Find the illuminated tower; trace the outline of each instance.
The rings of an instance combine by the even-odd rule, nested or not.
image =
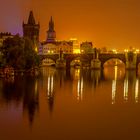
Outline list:
[[[38,43],[39,41],[39,31],[40,27],[39,23],[37,24],[36,24],[34,16],[32,11],[30,11],[30,12],[27,24],[26,23],[25,25],[23,21],[23,35],[25,37],[27,37],[32,40],[32,41],[35,47]]]
[[[47,32],[47,42],[55,42],[56,37],[56,33],[54,29],[54,22],[52,18],[52,15],[51,18],[49,22],[49,28]]]

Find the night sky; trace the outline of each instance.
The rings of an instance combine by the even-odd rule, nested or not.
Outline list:
[[[40,36],[40,40],[46,40],[46,32],[48,28],[48,23],[51,15],[53,16],[55,23],[55,28],[57,35],[57,39],[59,40],[63,39],[67,40],[72,37],[75,37],[79,39],[79,41],[92,41],[94,44],[94,46],[100,48],[105,46],[108,48],[115,48],[119,49],[128,48],[131,46],[140,49],[140,0],[1,0],[0,7],[0,32],[11,32],[15,34],[19,32],[22,36],[22,25],[23,19],[26,23],[30,10],[33,10],[36,20],[40,22],[41,28]]]

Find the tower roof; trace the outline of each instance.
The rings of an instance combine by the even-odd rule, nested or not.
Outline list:
[[[29,17],[28,20],[28,24],[33,25],[35,24],[35,19],[33,13],[33,11],[30,11]]]
[[[49,22],[49,31],[54,31],[54,22],[52,16],[51,17],[51,18]]]

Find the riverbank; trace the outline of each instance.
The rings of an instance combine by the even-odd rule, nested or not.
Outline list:
[[[25,75],[38,76],[40,73],[40,68],[39,67],[35,67],[27,70],[23,69],[20,69],[18,70],[11,67],[3,67],[5,68],[0,68],[0,78],[6,77],[7,78],[12,77],[16,75],[23,75],[21,76]]]

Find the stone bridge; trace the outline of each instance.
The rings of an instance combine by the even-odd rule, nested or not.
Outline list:
[[[91,54],[62,54],[62,56],[66,61],[66,67],[70,67],[70,63],[74,60],[78,58],[82,63],[83,61],[90,64],[91,62],[91,60],[95,59],[95,54],[91,53],[93,54],[89,53]],[[121,60],[126,66],[127,57],[126,59],[126,54],[124,53],[102,53],[98,54],[98,59],[99,59],[101,63],[101,67],[103,67],[104,63],[111,59],[117,59]],[[44,55],[39,55],[41,60],[48,58],[54,61],[55,62],[60,58],[60,54],[48,54]],[[137,69],[139,62],[140,64],[140,54],[137,54],[135,60],[136,58],[136,67]]]
[[[70,64],[73,60],[78,59],[82,62],[84,61],[88,63],[90,63],[93,58],[94,58],[94,54],[64,54],[61,56],[65,59],[63,60],[66,60],[66,66],[69,67],[70,67]],[[58,54],[48,54],[46,55],[39,55],[41,60],[46,59],[47,58],[53,60],[56,64],[57,59],[59,59],[60,55]]]

